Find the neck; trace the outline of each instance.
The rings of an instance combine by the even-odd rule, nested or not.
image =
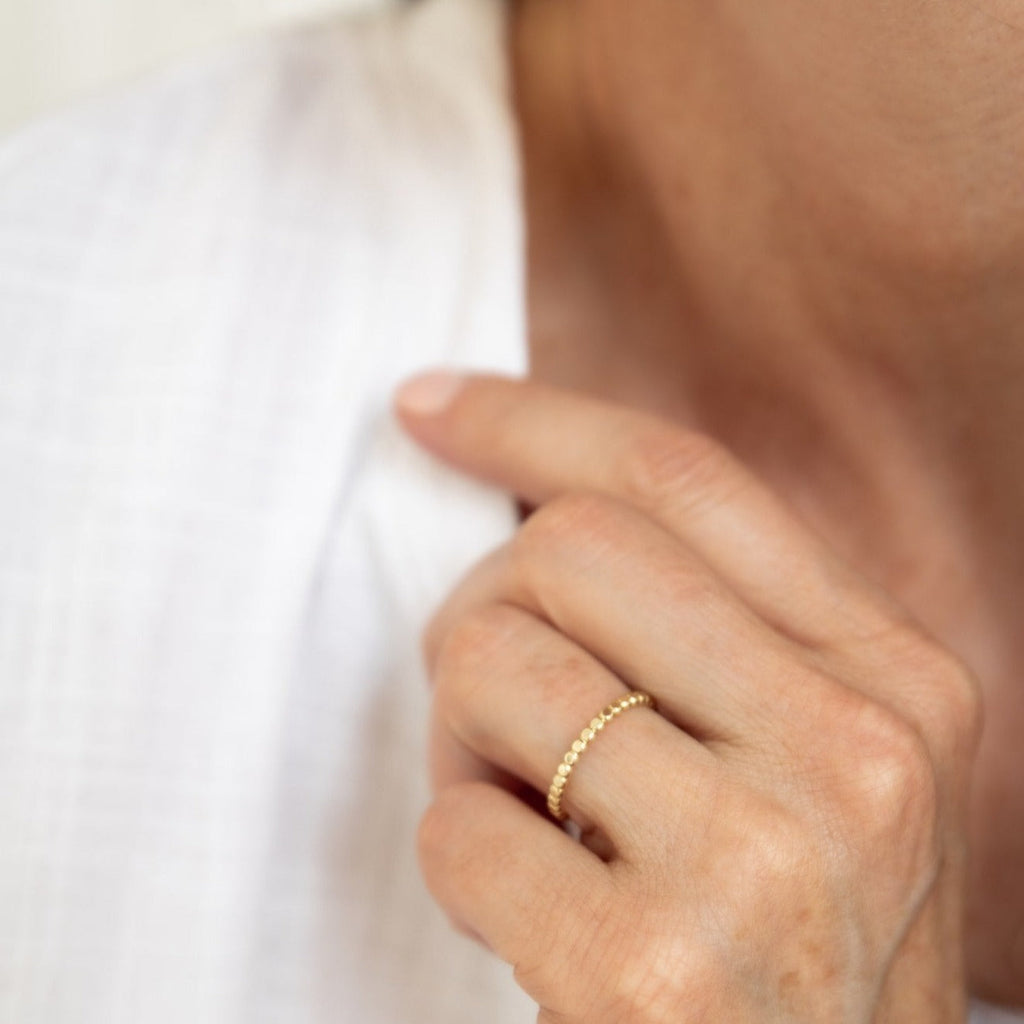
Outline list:
[[[1024,192],[1018,185],[1024,158],[1024,34],[988,12],[1007,13],[1023,0],[959,0],[929,5],[871,0],[830,5],[719,0],[714,5],[611,0],[519,0],[512,19],[512,54],[526,187],[532,375],[645,408],[707,431],[730,445],[854,563],[901,599],[978,673],[985,688],[989,719],[974,800],[975,907],[969,938],[972,984],[982,997],[1024,1004],[1024,942],[1016,963],[1003,956],[1020,924],[1013,898],[984,898],[1024,857],[1024,829],[1011,841],[990,823],[1024,804],[1024,783],[1009,784],[1004,758],[1024,726],[1024,640],[1017,621],[1024,598],[1024,473]]]
[[[537,374],[683,418],[720,436],[769,475],[831,469],[881,501],[890,483],[905,482],[908,465],[926,466],[945,493],[939,507],[988,518],[1003,540],[1024,511],[1024,401],[1024,192],[1016,184],[1024,158],[1024,36],[970,5],[933,5],[934,13],[892,14],[893,4],[847,4],[854,12],[790,14],[778,25],[764,13],[779,4],[715,3],[713,15],[690,4],[523,1],[516,10],[513,39],[527,186],[533,362]],[[880,82],[878,67],[897,68]]]

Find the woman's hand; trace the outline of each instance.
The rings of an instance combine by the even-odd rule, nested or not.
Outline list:
[[[514,966],[517,981],[541,1006],[539,1021],[602,1024],[773,1022],[943,1024],[964,1019],[961,920],[965,804],[979,729],[979,697],[969,673],[890,600],[844,564],[744,467],[712,441],[650,416],[531,383],[473,376],[438,408],[400,406],[403,421],[421,443],[461,469],[513,491],[537,509],[511,541],[473,571],[437,615],[424,642],[435,689],[432,754],[436,799],[421,825],[420,857],[429,888],[453,920]],[[652,694],[659,710],[631,709],[606,728],[577,762],[561,803],[584,832],[581,845],[537,809],[566,750],[597,712],[633,688]]]

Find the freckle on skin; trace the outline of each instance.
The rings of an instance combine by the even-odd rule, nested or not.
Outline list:
[[[785,1003],[792,989],[796,986],[799,976],[799,972],[795,970],[791,970],[782,975],[779,981],[778,989],[778,993],[780,1001]]]

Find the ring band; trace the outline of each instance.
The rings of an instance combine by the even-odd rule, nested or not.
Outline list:
[[[633,691],[618,701],[605,707],[582,731],[578,738],[564,756],[555,773],[548,793],[547,806],[550,814],[558,821],[564,821],[568,816],[561,810],[561,799],[570,776],[581,755],[608,723],[625,711],[637,706],[645,706],[656,710],[656,703],[653,697],[641,691]]]

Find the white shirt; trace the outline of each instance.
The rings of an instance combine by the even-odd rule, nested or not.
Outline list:
[[[411,8],[251,42],[176,74],[48,121],[0,146],[0,891],[0,1024],[320,1024],[527,1024],[536,1014],[502,965],[452,932],[425,892],[415,862],[414,828],[428,801],[423,755],[428,694],[419,661],[418,634],[433,608],[469,566],[515,529],[512,502],[435,464],[401,435],[387,411],[393,385],[418,368],[439,364],[526,371],[519,168],[507,88],[501,0],[428,0]]]

